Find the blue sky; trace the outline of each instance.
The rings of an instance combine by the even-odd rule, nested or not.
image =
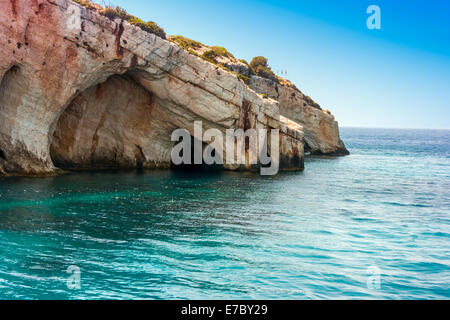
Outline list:
[[[171,35],[180,34],[207,44],[225,47],[237,57],[250,61],[254,56],[261,55],[266,56],[274,71],[287,70],[287,77],[304,92],[335,115],[341,126],[405,128],[450,128],[450,1],[362,0],[328,0],[314,1],[266,0],[192,1],[170,0],[159,1],[147,0],[106,0],[145,20],[155,21]],[[366,27],[367,7],[374,4],[381,8],[381,30],[370,30]]]

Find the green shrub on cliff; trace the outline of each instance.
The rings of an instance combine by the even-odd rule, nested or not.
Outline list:
[[[278,83],[279,83],[279,79],[278,78],[271,69],[266,58],[262,56],[257,56],[252,59],[249,66],[253,73],[261,77],[265,78],[270,79]]]
[[[304,98],[305,101],[310,105],[318,109],[321,109],[320,105],[314,101],[311,97],[305,95]]]
[[[134,16],[129,15],[126,10],[118,6],[114,7],[110,6],[106,6],[102,14],[112,20],[119,18],[127,21],[133,17]]]
[[[216,58],[220,57],[224,57],[232,59],[235,59],[233,55],[226,49],[222,47],[214,46],[209,50],[203,53],[202,56],[204,59],[215,64],[217,64],[218,63],[216,59]]]
[[[129,14],[126,10],[118,6],[114,7],[108,5],[101,13],[105,16],[112,20],[119,18],[123,20],[127,21],[131,24],[137,26],[143,30],[156,35],[166,40],[166,34],[163,28],[162,28],[152,21],[145,22],[142,20],[134,16]]]
[[[257,67],[264,67],[268,68],[268,59],[262,56],[256,56],[258,57],[254,57],[250,63],[250,67],[255,70],[256,70]]]
[[[240,62],[245,64],[245,65],[249,66],[249,63],[244,59],[238,59],[239,62],[240,60]]]
[[[192,50],[198,49],[205,45],[199,42],[180,35],[176,36],[173,36],[169,37],[169,40],[175,43],[184,49],[188,51],[191,49]]]
[[[72,0],[75,2],[89,9],[93,9],[98,10],[98,12],[112,20],[119,18],[125,21],[127,21],[131,24],[137,26],[143,30],[156,35],[166,40],[166,34],[163,28],[162,28],[152,21],[145,22],[142,20],[134,16],[129,14],[126,10],[118,6],[115,7],[111,6],[107,6],[103,8],[99,5],[93,3],[89,0]]]
[[[163,28],[162,28],[154,22],[152,21],[145,22],[139,19],[139,18],[134,17],[130,20],[128,20],[128,22],[139,27],[143,30],[149,32],[158,36],[162,38],[162,39],[166,39],[166,34]]]
[[[97,6],[94,4],[89,0],[72,0],[75,2],[87,8],[88,9],[97,9]]]
[[[243,80],[246,84],[249,84],[250,79],[248,79],[250,78],[246,76],[238,73],[237,75],[239,79]]]
[[[205,52],[200,56],[203,58],[203,59],[212,63],[216,64],[218,63],[216,59],[217,55],[215,54],[213,50],[209,50]]]
[[[246,76],[236,72],[231,71],[229,71],[233,74],[238,77],[238,79],[242,80],[244,83],[249,84],[249,80],[251,80]]]
[[[214,46],[212,47],[212,51],[214,51],[217,56],[226,57],[234,60],[235,59],[234,57],[227,49],[223,47]]]

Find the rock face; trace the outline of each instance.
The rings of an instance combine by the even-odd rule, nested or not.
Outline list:
[[[323,155],[348,155],[349,153],[344,144],[340,138],[338,124],[335,120],[333,115],[328,111],[322,110],[320,106],[309,97],[305,95],[288,80],[278,77],[280,81],[276,81],[254,75],[251,71],[249,65],[231,55],[216,57],[216,61],[231,71],[241,75],[249,79],[248,84],[255,92],[266,95],[271,98],[279,102],[280,114],[285,117],[295,121],[303,126],[305,150],[312,154]],[[209,50],[215,48],[196,42],[196,46],[189,49],[199,56]]]
[[[50,174],[58,172],[58,168],[101,168],[105,167],[136,168],[170,167],[171,134],[176,128],[185,128],[193,135],[193,121],[203,121],[203,129],[216,128],[223,132],[228,128],[280,129],[280,168],[287,170],[303,170],[304,138],[302,126],[280,115],[279,103],[272,99],[264,99],[234,75],[187,52],[175,44],[148,33],[119,19],[112,21],[93,10],[89,10],[69,0],[9,0],[0,3],[0,174]],[[249,165],[225,167],[228,169],[255,169]]]
[[[338,124],[333,115],[328,111],[323,110],[308,97],[295,87],[283,85],[267,79],[256,76],[251,76],[249,86],[258,93],[263,93],[279,102],[280,114],[302,125],[304,133],[305,150],[313,154],[336,155],[348,155],[349,153],[344,144],[340,138]]]
[[[75,167],[87,168],[124,167],[163,166],[170,160],[170,156],[167,152],[171,146],[171,141],[160,137],[170,137],[170,130],[175,125],[170,125],[169,116],[165,111],[163,102],[141,86],[129,75],[113,75],[106,81],[88,89],[76,97],[70,104],[60,118],[55,129],[50,149],[51,157],[56,166],[67,168]],[[144,155],[152,155],[152,164]]]

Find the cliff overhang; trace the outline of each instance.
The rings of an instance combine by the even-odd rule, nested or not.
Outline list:
[[[280,102],[275,99],[265,98],[253,90],[236,75],[190,53],[174,43],[161,38],[119,18],[113,20],[70,0],[14,0],[0,2],[0,174],[42,175],[59,173],[59,168],[167,168],[171,166],[170,155],[173,143],[169,138],[174,129],[183,128],[192,131],[193,122],[200,120],[206,128],[217,128],[223,132],[230,128],[280,129],[280,168],[286,170],[303,170],[305,136],[302,126],[280,115]],[[251,166],[225,168],[252,170]]]

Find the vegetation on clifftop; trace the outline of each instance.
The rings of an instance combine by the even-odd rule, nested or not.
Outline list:
[[[169,36],[168,40],[178,45],[185,50],[192,54],[196,55],[205,60],[225,70],[230,72],[235,75],[246,83],[249,84],[249,78],[246,76],[232,71],[227,68],[224,64],[219,62],[217,59],[221,57],[231,59],[229,60],[239,61],[225,48],[217,46],[209,47],[199,42],[180,35],[175,36]],[[202,54],[199,53],[204,50]]]
[[[214,46],[209,50],[205,52],[202,54],[202,58],[213,63],[218,64],[217,58],[222,57],[229,58],[233,60],[235,59],[233,55],[227,51],[228,50],[222,47]]]
[[[249,66],[248,62],[244,59],[238,59],[238,61],[248,66],[249,68]]]
[[[199,42],[180,35],[176,35],[178,36],[171,36],[169,37],[169,41],[171,41],[175,43],[184,49],[188,51],[191,49],[196,50],[206,46]]]
[[[268,59],[262,56],[254,57],[250,63],[243,59],[236,59],[226,48],[217,46],[209,47],[199,42],[180,35],[167,37],[165,30],[153,21],[146,22],[130,14],[124,9],[118,6],[106,6],[105,8],[88,0],[72,0],[90,10],[96,10],[96,11],[112,20],[119,18],[148,32],[175,43],[188,52],[201,58],[235,75],[247,84],[250,82],[249,76],[256,75],[273,81],[281,85],[289,87],[299,91],[297,87],[288,80],[277,76],[272,70],[268,63]],[[223,63],[217,60],[221,57],[226,58],[232,61],[244,63],[248,68],[248,72],[245,74],[238,73],[231,70]],[[308,96],[305,96],[305,101],[309,104],[320,109],[320,105]]]
[[[163,28],[162,28],[153,21],[144,22],[144,21],[134,16],[129,14],[126,10],[118,6],[115,7],[111,6],[107,6],[104,8],[91,2],[90,0],[72,0],[75,2],[89,9],[95,9],[99,11],[99,13],[107,17],[112,20],[119,18],[130,23],[131,24],[137,26],[143,30],[156,35],[162,38],[162,39],[166,39],[166,34]]]
[[[258,56],[253,58],[249,65],[245,60],[238,60],[240,61],[248,66],[249,66],[251,73],[267,79],[269,79],[280,84],[281,85],[286,86],[292,88],[297,91],[301,91],[297,87],[288,80],[278,76],[272,71],[268,63],[268,59],[262,56]],[[307,102],[315,107],[320,108],[320,106],[313,100],[310,97],[306,96]]]
[[[269,65],[268,64],[268,59],[262,56],[258,56],[253,58],[249,65],[254,74],[264,78],[270,79],[278,83],[280,82],[279,79],[271,69]]]
[[[114,19],[119,18],[123,20],[128,21],[129,23],[138,27],[145,31],[149,32],[158,36],[162,38],[162,39],[166,39],[166,34],[163,28],[162,28],[152,21],[145,22],[142,20],[132,15],[128,14],[126,10],[118,6],[114,7],[108,6],[103,10],[102,14],[109,18],[113,20]]]
[[[89,0],[72,0],[75,2],[89,9],[97,9],[101,6],[96,5]]]
[[[311,97],[305,95],[304,98],[305,101],[310,105],[318,109],[321,109],[320,105],[314,101]]]
[[[230,72],[232,73],[238,77],[239,79],[243,81],[247,84],[249,84],[250,80],[249,77],[246,76],[242,74],[235,72]]]

